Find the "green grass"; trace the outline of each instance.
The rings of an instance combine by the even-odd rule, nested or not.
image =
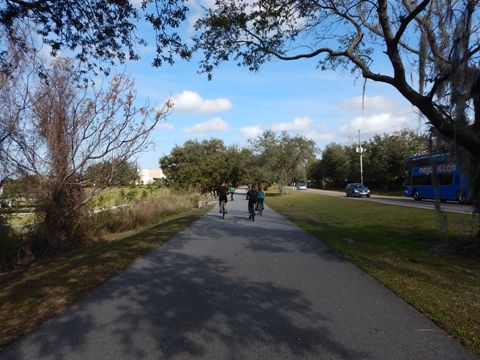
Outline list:
[[[363,201],[349,201],[343,198],[335,198],[309,193],[294,192],[282,197],[273,195],[267,199],[271,207],[316,236],[340,254],[370,274],[431,319],[480,356],[480,264],[478,256],[463,254],[448,254],[442,246],[447,239],[447,232],[438,230],[437,214],[433,211],[387,205]],[[467,241],[471,236],[479,219],[470,215],[448,214],[448,240],[453,241]]]
[[[150,190],[146,188],[138,187],[109,187],[102,190],[92,201],[93,208],[111,208],[112,206],[126,204],[130,203],[134,200],[142,199],[140,198],[144,197],[148,197],[154,194],[158,195],[162,195],[165,193],[170,193],[170,190],[165,188],[155,189]]]
[[[112,277],[132,263],[137,258],[156,248],[173,236],[190,225],[211,208],[193,210],[163,219],[161,223],[136,234],[113,239],[94,242],[63,254],[36,262],[27,267],[8,273],[0,274],[0,347],[4,346],[62,310]]]
[[[19,226],[25,226],[34,223],[36,216],[34,213],[15,213],[17,214],[12,214],[8,219],[8,223],[12,226],[16,227]]]

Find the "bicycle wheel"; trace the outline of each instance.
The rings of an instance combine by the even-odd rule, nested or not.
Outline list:
[[[260,204],[258,210],[259,208],[258,212],[259,210],[259,215],[262,216],[263,210],[263,204]]]
[[[253,222],[255,218],[255,210],[253,206],[251,208],[251,218]]]
[[[222,202],[222,218],[225,219],[225,215],[226,211],[225,206],[225,202]]]

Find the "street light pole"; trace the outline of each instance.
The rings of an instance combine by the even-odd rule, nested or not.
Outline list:
[[[361,145],[360,129],[359,131],[358,129],[358,144],[357,151],[360,155],[360,172],[361,182],[363,185],[363,149]]]
[[[361,182],[363,185],[363,149],[361,143],[360,128],[358,131],[358,144],[357,151],[360,155],[360,174]],[[366,83],[367,79],[365,79],[363,86],[362,96],[361,111],[361,122],[360,126],[362,126],[364,121],[364,115],[365,95]]]

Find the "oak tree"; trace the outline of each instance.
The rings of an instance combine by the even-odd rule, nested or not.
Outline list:
[[[230,151],[221,139],[212,139],[200,141],[196,140],[189,140],[181,146],[176,146],[172,149],[170,154],[162,157],[159,161],[162,169],[170,186],[183,189],[193,189],[203,192],[209,192],[232,177],[231,169],[235,166],[231,160]]]
[[[267,129],[264,133],[256,138],[249,140],[250,146],[255,156],[257,156],[262,168],[264,168],[278,185],[280,193],[283,193],[283,188],[295,179],[300,180],[306,179],[306,170],[308,161],[315,156],[316,149],[314,141],[301,136],[291,136],[285,131],[279,134]]]
[[[421,113],[427,121],[444,137],[454,143],[461,158],[470,171],[474,200],[477,210],[480,204],[480,69],[478,65],[480,46],[479,0],[384,0],[352,2],[348,0],[256,0],[250,1],[218,0],[197,23],[196,49],[203,51],[204,57],[200,65],[202,70],[210,75],[216,66],[233,59],[240,65],[256,71],[265,63],[273,59],[288,61],[311,58],[320,69],[346,68],[368,80],[383,83],[393,87]]]
[[[34,189],[35,199],[40,216],[41,224],[37,229],[35,250],[37,254],[63,249],[84,240],[85,232],[88,228],[88,202],[99,190],[108,185],[116,171],[116,166],[110,166],[106,172],[88,174],[87,169],[98,162],[115,159],[114,164],[119,166],[131,160],[149,144],[148,136],[158,123],[169,112],[169,103],[161,110],[154,110],[147,105],[141,106],[136,105],[134,83],[124,75],[117,75],[112,78],[107,86],[88,86],[77,82],[75,72],[71,72],[71,60],[60,59],[50,68],[45,69],[46,79],[31,80],[32,86],[28,93],[28,105],[19,115],[16,131],[11,136],[11,146],[7,155],[9,162],[15,166],[18,176],[29,180],[30,189]],[[38,73],[32,73],[33,78]]]
[[[146,45],[146,40],[136,31],[140,20],[149,22],[154,32],[156,53],[152,64],[159,67],[163,62],[172,63],[175,54],[187,59],[190,54],[188,48],[181,40],[177,29],[185,19],[188,8],[185,1],[167,0],[143,0],[137,7],[133,1],[125,0],[65,0],[61,1],[47,0],[26,1],[22,0],[5,0],[0,3],[0,26],[9,38],[23,44],[24,49],[33,46],[16,33],[19,26],[27,26],[34,30],[43,43],[49,45],[52,55],[57,55],[61,52],[72,54],[84,65],[79,69],[83,72],[99,70],[109,74],[111,65],[139,58],[138,46]],[[0,68],[7,71],[11,64],[6,50],[0,51]]]

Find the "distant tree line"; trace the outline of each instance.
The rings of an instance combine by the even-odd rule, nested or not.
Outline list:
[[[363,154],[363,178],[366,185],[377,191],[393,191],[402,189],[406,167],[406,158],[419,153],[448,151],[448,147],[439,138],[426,133],[419,133],[409,130],[403,130],[392,134],[377,135],[366,141],[362,142]],[[324,188],[335,188],[344,187],[348,182],[361,182],[360,165],[360,154],[358,150],[358,144],[346,145],[331,143],[323,149],[321,158],[310,163],[308,170],[308,178],[314,186]]]
[[[103,186],[135,186],[140,180],[140,170],[137,164],[132,161],[125,161],[121,159],[115,159],[111,160],[106,160],[90,165],[83,175],[89,186],[96,186],[98,182],[104,182]]]
[[[258,184],[267,187],[274,183],[278,184],[281,192],[284,186],[294,179],[306,179],[308,163],[314,159],[316,150],[314,142],[301,136],[291,136],[284,132],[278,134],[268,129],[261,135],[254,139],[250,140],[247,147],[227,146],[219,139],[212,139],[200,141],[190,140],[181,146],[177,146],[167,155],[160,159],[160,165],[166,177],[167,184],[173,187],[188,189],[195,189],[202,192],[208,192],[224,182],[236,186],[240,184]]]
[[[281,193],[285,186],[293,182],[308,181],[311,186],[321,188],[340,188],[351,182],[360,182],[360,155],[357,150],[358,144],[344,145],[333,143],[327,145],[321,153],[321,158],[317,159],[318,150],[314,141],[301,136],[291,136],[285,132],[277,133],[268,129],[261,135],[250,140],[246,147],[226,146],[222,140],[214,138],[202,141],[190,140],[172,149],[171,153],[160,158],[159,163],[166,177],[166,184],[174,188],[191,189],[202,192],[209,192],[223,182],[236,186],[240,184],[261,184],[264,188],[276,183]],[[402,189],[407,158],[418,153],[449,151],[449,147],[434,133],[420,133],[410,130],[404,130],[391,134],[376,135],[370,139],[362,142],[363,154],[363,174],[364,182],[373,189],[379,191],[393,191]]]

